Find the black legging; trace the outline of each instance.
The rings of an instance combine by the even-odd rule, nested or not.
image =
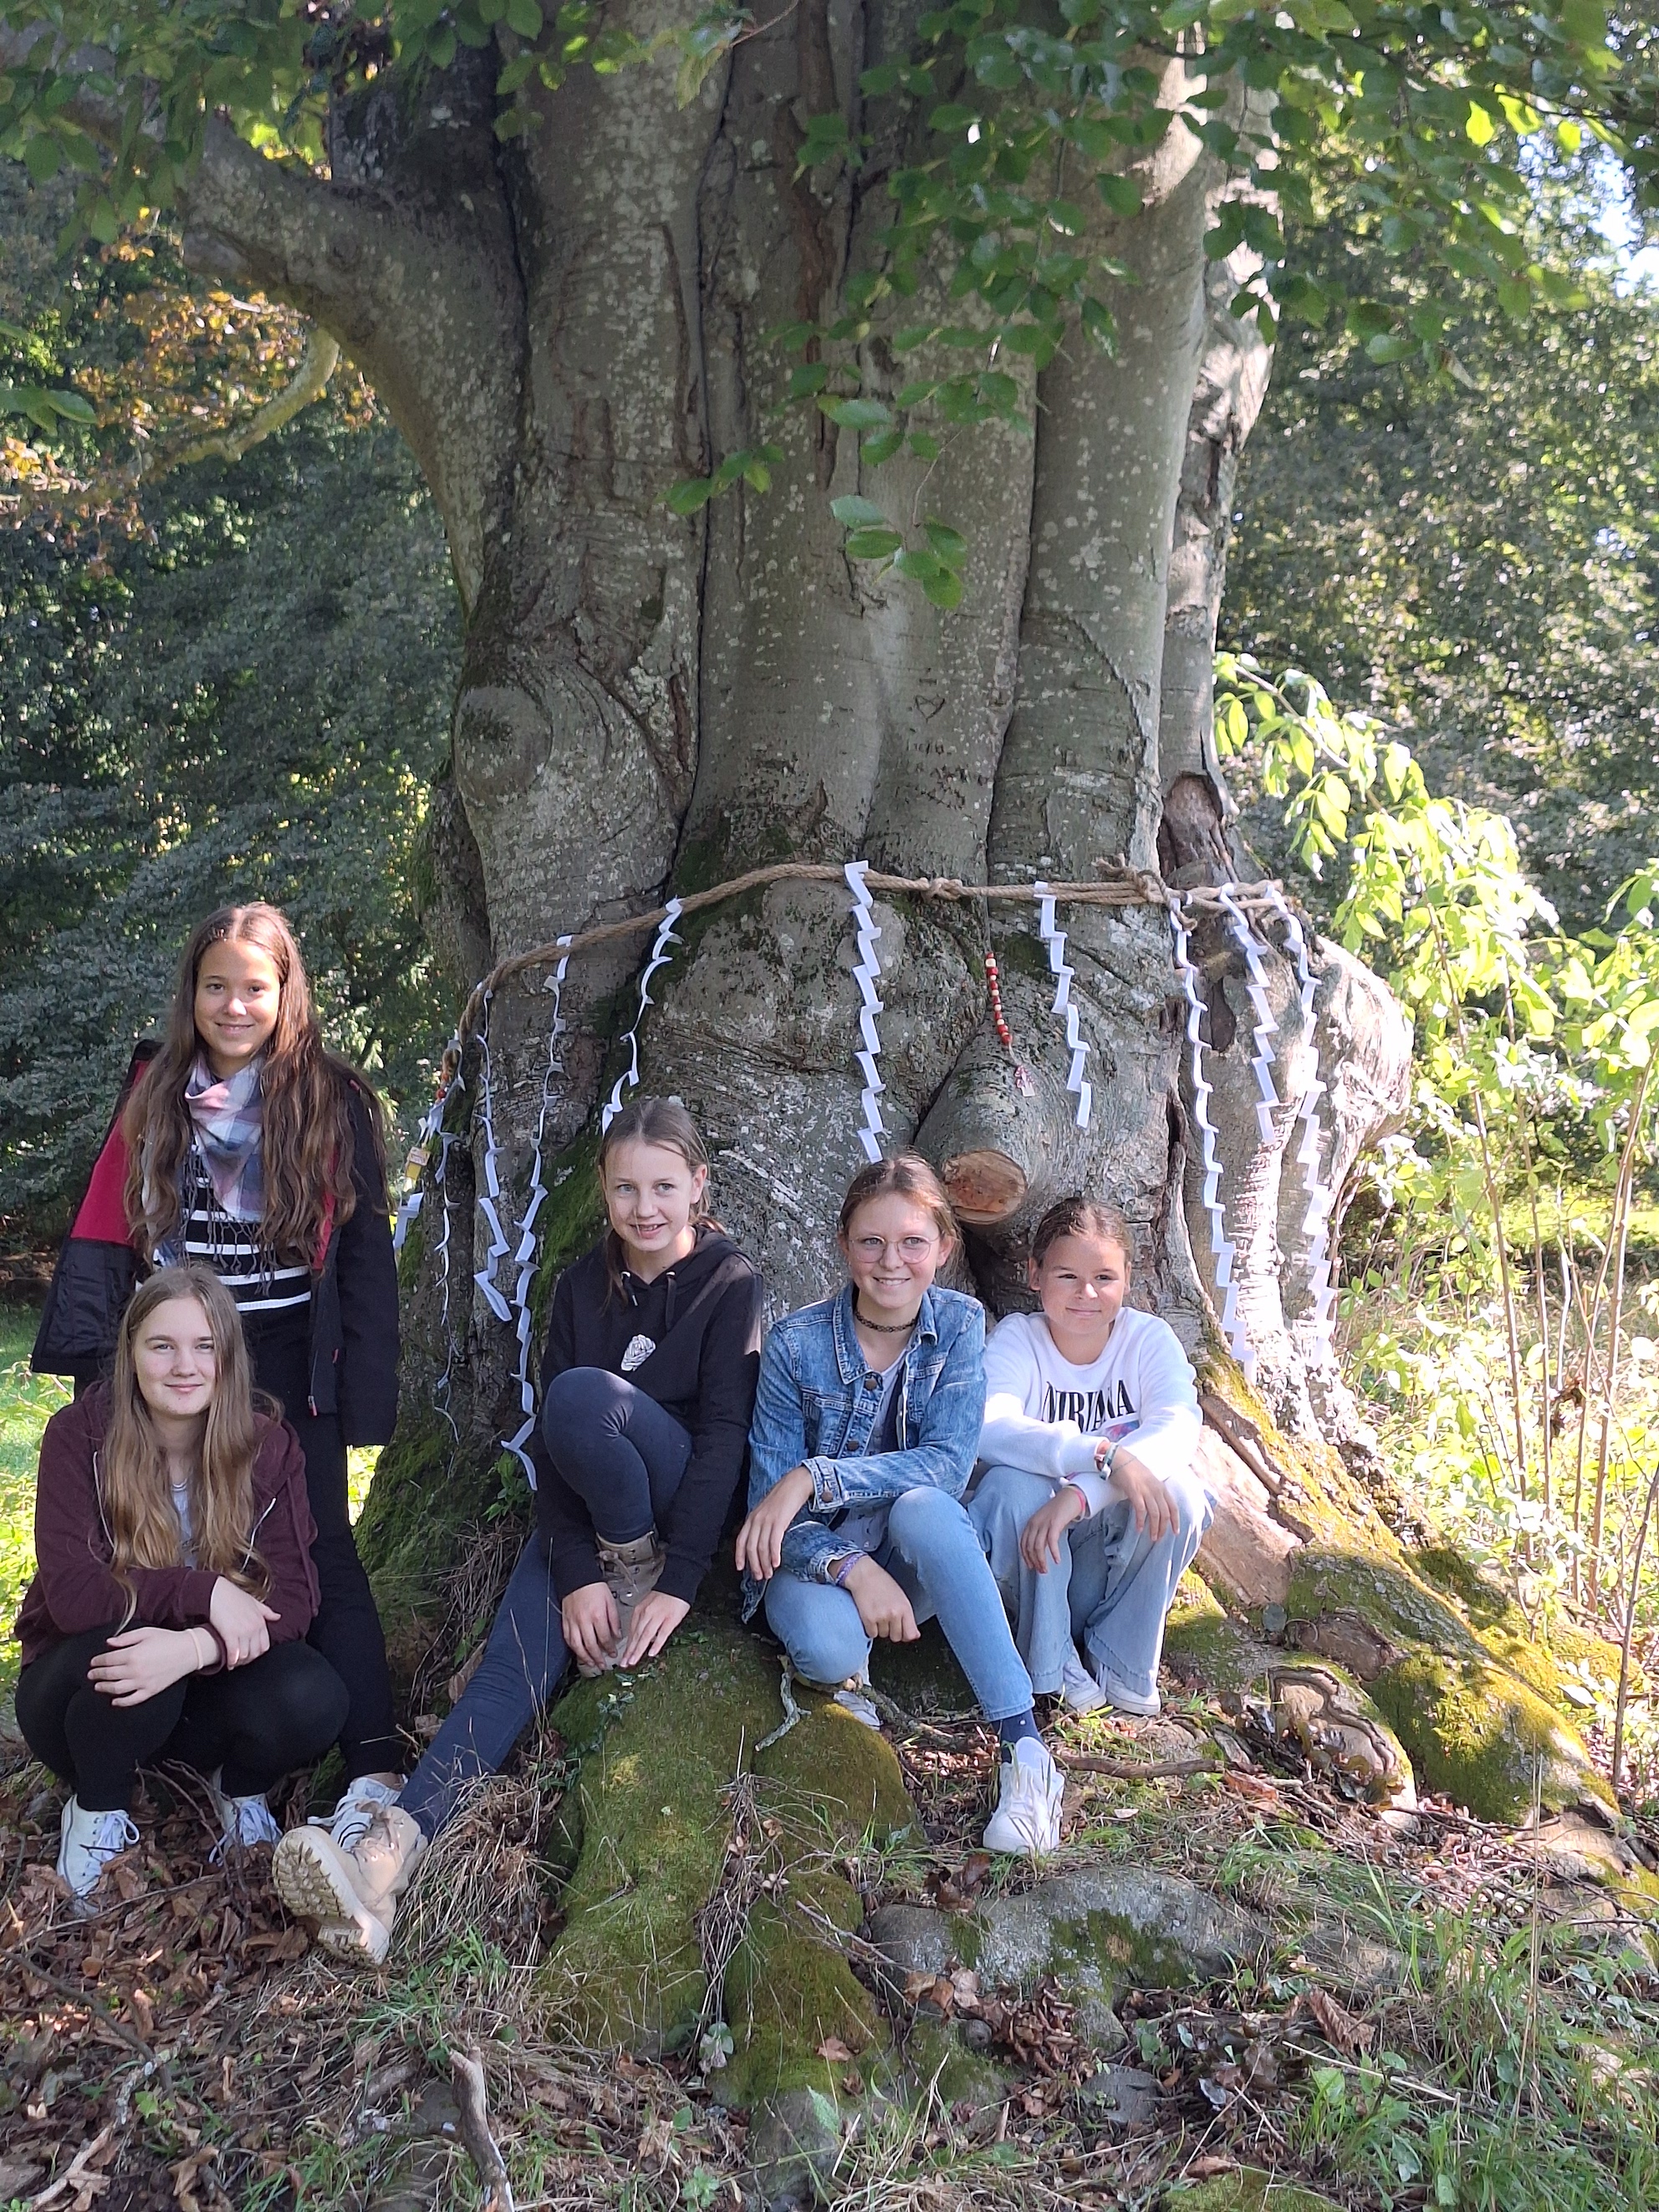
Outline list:
[[[402,1771],[406,1755],[398,1731],[384,1634],[369,1583],[357,1552],[349,1513],[347,1455],[336,1415],[311,1415],[307,1395],[310,1352],[308,1330],[295,1327],[246,1332],[255,1382],[279,1399],[305,1454],[309,1504],[318,1533],[311,1551],[319,1583],[319,1602],[307,1641],[329,1662],[347,1688],[349,1705],[339,1736],[348,1781],[367,1773]]]
[[[17,1723],[33,1753],[72,1788],[86,1811],[130,1810],[137,1769],[162,1759],[175,1759],[206,1775],[222,1767],[222,1789],[229,1796],[260,1795],[287,1773],[312,1764],[335,1741],[347,1715],[347,1689],[329,1662],[305,1643],[284,1643],[237,1669],[187,1677],[139,1705],[122,1707],[88,1683],[88,1666],[117,1630],[110,1626],[64,1639],[21,1669],[15,1692]]]

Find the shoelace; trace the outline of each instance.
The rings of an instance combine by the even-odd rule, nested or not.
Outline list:
[[[100,1824],[85,1847],[88,1853],[108,1860],[137,1844],[140,1839],[140,1832],[128,1813],[118,1808],[100,1815]]]
[[[327,1829],[343,1851],[351,1852],[366,1834],[377,1813],[383,1808],[383,1801],[377,1796],[372,1798],[349,1789],[343,1795],[331,1814],[312,1816],[307,1824]]]

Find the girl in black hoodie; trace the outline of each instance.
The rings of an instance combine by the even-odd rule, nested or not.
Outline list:
[[[634,1665],[659,1652],[687,1614],[713,1554],[742,1469],[758,1370],[763,1288],[757,1269],[705,1210],[708,1157],[691,1118],[678,1101],[645,1098],[617,1113],[602,1138],[597,1164],[610,1225],[605,1237],[557,1281],[542,1372],[542,1413],[535,1446],[538,1528],[515,1568],[477,1672],[395,1803],[381,1809],[360,1842],[346,1850],[321,1826],[290,1832],[276,1854],[276,1885],[292,1910],[319,1921],[319,1942],[338,1959],[377,1965],[386,1954],[398,1898],[427,1844],[452,1815],[468,1783],[498,1768],[574,1658],[585,1674]]]

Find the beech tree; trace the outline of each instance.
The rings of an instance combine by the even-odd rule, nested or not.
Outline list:
[[[1212,744],[1211,666],[1236,467],[1267,385],[1278,317],[1342,318],[1374,360],[1465,375],[1432,273],[1482,283],[1517,321],[1571,291],[1526,246],[1529,165],[1618,158],[1645,191],[1656,159],[1651,31],[1591,0],[1434,9],[1397,0],[961,0],[947,8],[805,0],[769,14],[653,0],[386,0],[382,7],[293,0],[5,0],[0,143],[42,179],[70,162],[94,237],[170,208],[195,270],[300,308],[373,382],[425,471],[446,529],[466,639],[447,769],[433,793],[424,891],[458,1000],[496,963],[775,864],[825,864],[830,880],[785,875],[685,920],[630,1044],[649,927],[617,931],[569,962],[550,1080],[550,952],[476,1001],[408,1260],[415,1285],[404,1424],[370,1507],[384,1559],[431,1568],[455,1510],[491,1492],[495,1440],[519,1423],[514,1264],[538,1131],[550,1195],[534,1224],[535,1298],[595,1227],[588,1132],[635,1050],[648,1088],[683,1094],[711,1138],[721,1213],[761,1261],[778,1308],[827,1287],[835,1209],[867,1127],[846,861],[934,891],[876,891],[884,1136],[938,1159],[971,1231],[967,1261],[994,1306],[1011,1302],[1019,1243],[1048,1200],[1085,1182],[1123,1204],[1138,1227],[1137,1293],[1175,1318],[1201,1363],[1223,1511],[1206,1572],[1236,1615],[1259,1607],[1358,1673],[1425,1771],[1449,1752],[1460,1686],[1516,1756],[1498,1778],[1445,1767],[1452,1786],[1492,1810],[1595,1787],[1565,1720],[1376,1509],[1372,1467],[1321,1324],[1322,1219],[1296,1155],[1305,1127],[1335,1208],[1358,1152],[1403,1106],[1408,1028],[1377,979],[1328,941],[1311,946],[1310,1012],[1286,927],[1252,906],[1275,1087],[1264,1111],[1245,936],[1212,896],[1188,908],[1237,1316],[1256,1390],[1244,1389],[1224,1339],[1185,985],[1173,966],[1170,896],[1251,878]],[[1281,210],[1316,225],[1336,180],[1381,210],[1383,242],[1425,273],[1400,313],[1288,258]],[[939,895],[939,884],[1030,886],[1040,880],[1097,888],[1059,905],[1091,1107],[1085,1126],[1036,899]],[[997,958],[1006,1042],[988,1006],[986,953]]]

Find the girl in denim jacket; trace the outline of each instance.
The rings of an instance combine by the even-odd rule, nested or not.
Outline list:
[[[745,1577],[745,1616],[760,1607],[804,1680],[842,1688],[842,1701],[874,1727],[875,1711],[860,1695],[873,1638],[915,1641],[920,1622],[935,1614],[981,1705],[1002,1739],[999,1804],[983,1838],[988,1850],[1031,1854],[1058,1846],[1063,1784],[1034,1723],[1032,1689],[981,1542],[962,1500],[977,1451],[984,1403],[983,1313],[976,1301],[934,1283],[957,1243],[956,1224],[943,1189],[926,1161],[907,1153],[866,1167],[851,1182],[840,1213],[839,1241],[851,1280],[836,1297],[785,1316],[764,1345],[750,1439],[750,1510],[737,1539],[737,1564]]]

